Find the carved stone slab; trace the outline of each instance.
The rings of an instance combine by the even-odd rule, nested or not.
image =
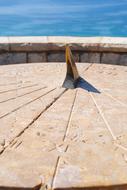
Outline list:
[[[76,89],[66,89],[61,87],[65,78],[66,72],[66,63],[45,63],[39,64],[26,64],[3,66],[0,67],[0,190],[39,189],[89,189],[104,190],[102,189],[127,190],[127,67],[123,66],[118,66],[98,64],[77,64],[78,69],[80,76],[84,79],[78,85]]]

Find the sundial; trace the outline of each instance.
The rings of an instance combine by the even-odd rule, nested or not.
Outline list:
[[[77,63],[77,68],[73,58],[69,45],[66,50],[66,63],[38,63],[30,64],[8,65],[0,67],[0,190],[21,189],[80,189],[127,189],[127,67],[123,66],[83,63]]]

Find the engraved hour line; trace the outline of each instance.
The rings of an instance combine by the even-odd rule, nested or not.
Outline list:
[[[90,91],[89,93],[93,100],[99,112],[105,123],[107,128],[111,135],[114,141],[114,145],[126,151],[127,151],[127,148],[122,145],[119,144],[115,142],[117,139],[117,138],[114,134],[110,126],[104,116],[96,101],[94,97]]]
[[[117,139],[112,130],[105,117],[104,116],[104,115],[98,105],[94,97],[90,91],[89,93],[95,104],[99,112],[105,123],[107,128],[111,135],[113,139],[113,140],[117,140]]]

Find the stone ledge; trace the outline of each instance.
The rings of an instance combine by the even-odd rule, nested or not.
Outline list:
[[[43,51],[63,50],[64,50],[66,44],[70,44],[71,45],[73,50],[80,51],[92,51],[105,52],[127,52],[127,38],[107,37],[65,37],[61,36],[55,37],[45,37],[47,36],[41,37],[34,37],[30,36],[32,37],[0,37],[0,51],[4,50],[9,51],[29,51],[27,52],[31,51],[33,52],[38,51],[36,52]]]
[[[8,37],[0,37],[0,49],[1,53],[3,51],[9,51],[9,41]]]
[[[70,44],[72,50],[75,58],[76,63],[77,62],[85,62],[94,63],[92,62],[101,63],[112,64],[127,65],[127,38],[97,37],[64,37],[60,36],[56,37],[45,37],[47,36],[41,37],[42,36],[34,37],[30,36],[28,37],[0,37],[0,64],[9,64],[16,63],[21,63],[44,62],[65,62],[65,48],[66,44]],[[24,57],[22,57],[22,54],[24,54]]]

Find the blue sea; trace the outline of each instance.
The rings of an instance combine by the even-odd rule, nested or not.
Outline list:
[[[127,0],[0,0],[0,36],[30,36],[28,35],[35,36],[112,36],[127,37]]]

